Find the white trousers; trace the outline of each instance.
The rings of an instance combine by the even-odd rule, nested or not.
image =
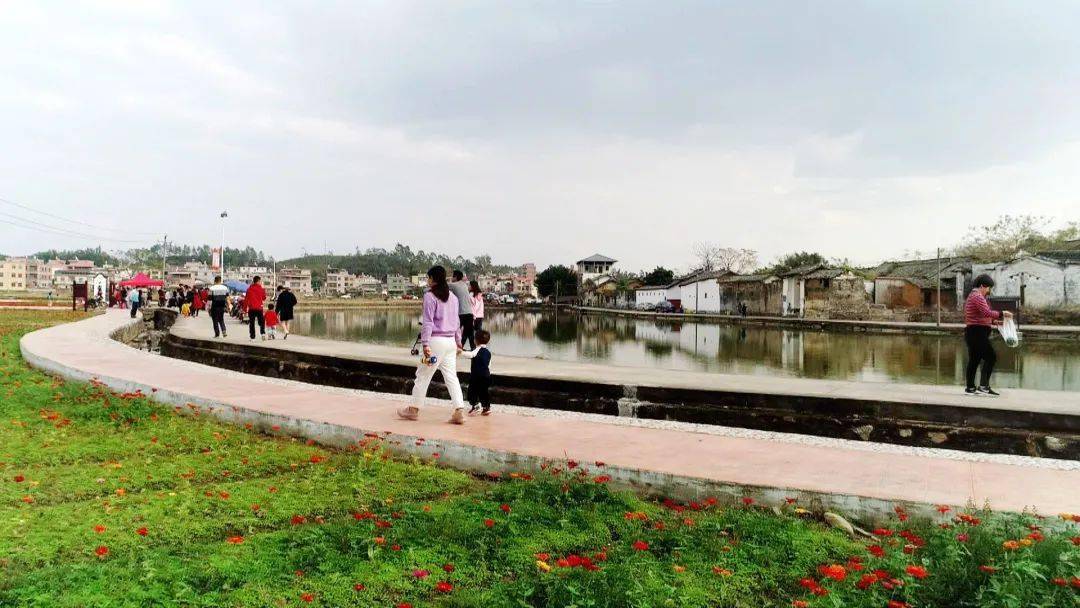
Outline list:
[[[441,371],[443,379],[455,408],[464,408],[462,391],[456,372],[457,347],[454,338],[433,336],[430,341],[429,346],[433,355],[437,358],[436,364],[430,366],[422,363],[418,366],[413,391],[413,405],[419,408],[424,406],[429,385],[436,371]]]

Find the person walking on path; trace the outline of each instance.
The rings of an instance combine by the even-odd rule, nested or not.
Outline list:
[[[275,305],[272,303],[267,305],[265,316],[268,338],[271,340],[276,340],[276,329],[279,324],[279,319],[278,314],[275,310]]]
[[[211,318],[214,331],[215,338],[222,337],[228,337],[224,320],[228,303],[229,292],[227,287],[223,285],[221,276],[216,276],[213,284],[209,290],[210,305],[209,314]]]
[[[490,340],[490,333],[479,328],[475,333],[475,338],[478,346],[475,350],[461,352],[461,357],[471,359],[470,373],[467,396],[470,406],[469,415],[474,415],[479,409],[482,416],[489,416],[491,404],[489,393],[491,382],[491,374],[490,369],[491,353],[487,346]]]
[[[990,380],[996,360],[996,354],[990,341],[993,326],[1003,318],[1011,318],[1012,312],[1002,312],[991,309],[987,297],[995,283],[989,275],[981,274],[974,281],[974,287],[966,300],[964,309],[965,325],[965,340],[968,351],[968,359],[965,378],[966,382],[965,394],[977,396],[999,396],[990,386]],[[980,385],[976,386],[976,373],[981,363]]]
[[[244,299],[247,309],[250,339],[254,340],[256,337],[255,331],[256,319],[258,323],[262,340],[266,340],[265,319],[263,310],[263,306],[266,298],[266,294],[261,282],[261,276],[255,276],[245,295]]]
[[[141,304],[141,299],[140,292],[136,287],[129,290],[126,298],[130,308],[130,317],[134,319]]]
[[[465,280],[465,276],[463,272],[459,270],[453,270],[453,276],[454,280],[449,285],[450,290],[457,297],[459,308],[459,320],[461,328],[461,345],[468,344],[470,349],[475,348],[472,306],[471,301],[471,295],[469,292],[469,282]]]
[[[197,317],[199,316],[199,312],[203,306],[203,296],[202,292],[198,289],[193,289],[192,316]]]
[[[484,317],[484,303],[483,294],[476,280],[469,281],[470,300],[473,317],[473,332],[474,338],[478,335],[482,328]]]
[[[297,303],[297,298],[287,286],[279,285],[277,291],[276,307],[283,335],[283,339],[287,339],[290,332],[290,325],[291,321],[294,317],[294,308]]]
[[[456,356],[461,347],[460,335],[459,304],[455,295],[450,291],[444,266],[436,265],[427,272],[428,290],[423,297],[421,340],[423,348],[423,359],[418,366],[412,394],[413,404],[398,410],[399,417],[408,420],[418,420],[420,407],[424,405],[430,383],[436,371],[440,371],[454,408],[449,423],[464,424],[464,407],[462,391],[456,372]],[[435,361],[430,361],[434,355]]]

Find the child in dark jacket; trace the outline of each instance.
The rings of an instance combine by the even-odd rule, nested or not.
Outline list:
[[[490,332],[481,330],[474,334],[476,348],[470,351],[463,351],[460,355],[471,360],[470,377],[467,398],[471,406],[469,414],[474,415],[481,406],[481,415],[489,415],[491,406],[489,392],[491,381],[490,365],[491,353],[487,346],[490,340]]]

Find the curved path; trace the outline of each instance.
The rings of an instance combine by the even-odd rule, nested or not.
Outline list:
[[[709,494],[734,502],[746,494],[765,504],[779,504],[788,496],[798,496],[801,504],[839,510],[863,521],[885,516],[898,504],[933,516],[933,505],[989,504],[998,510],[1020,510],[1031,506],[1047,514],[1080,511],[1080,462],[964,453],[853,442],[672,423],[652,424],[593,416],[540,413],[523,408],[500,408],[492,417],[469,419],[465,427],[446,424],[448,409],[432,406],[423,411],[420,422],[399,421],[394,414],[401,397],[311,385],[240,374],[136,350],[112,340],[109,335],[131,323],[125,311],[110,311],[104,315],[27,334],[20,343],[24,357],[31,365],[73,380],[98,379],[116,390],[153,392],[156,400],[175,405],[193,404],[226,420],[251,424],[268,432],[285,432],[340,446],[354,443],[368,433],[384,434],[397,452],[428,457],[437,451],[443,465],[486,472],[536,471],[545,460],[572,459],[582,463],[604,462],[602,469],[615,483],[686,499]]]

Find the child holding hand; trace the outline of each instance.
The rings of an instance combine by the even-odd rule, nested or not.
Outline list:
[[[487,346],[490,340],[490,333],[484,329],[475,333],[474,337],[476,344],[476,348],[470,351],[461,351],[460,356],[471,359],[470,378],[468,388],[467,399],[471,406],[469,414],[474,415],[482,406],[481,415],[486,416],[490,414],[491,403],[489,393],[491,382],[490,364],[491,354]]]

